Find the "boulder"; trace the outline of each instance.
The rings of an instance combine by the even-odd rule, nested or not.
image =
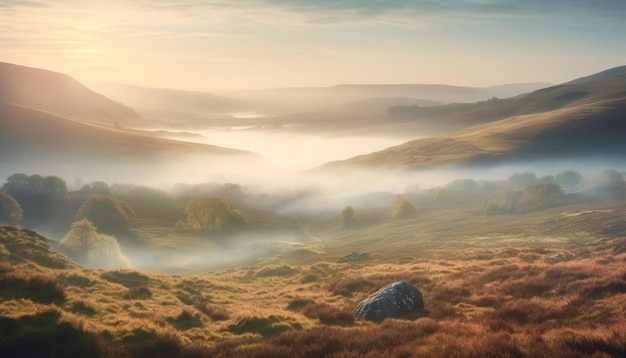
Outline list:
[[[392,318],[415,319],[425,316],[425,311],[422,294],[415,286],[405,281],[398,281],[385,286],[359,303],[353,311],[353,315],[367,320],[379,322],[387,318]]]
[[[358,254],[357,252],[352,252],[340,258],[337,262],[340,263],[345,263],[364,260],[367,260],[371,258],[369,253],[365,252],[365,253]]]

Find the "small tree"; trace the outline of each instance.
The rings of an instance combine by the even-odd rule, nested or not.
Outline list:
[[[23,212],[21,207],[17,201],[11,196],[3,192],[0,192],[0,222],[12,221],[16,221],[21,220],[23,216]]]
[[[232,208],[230,203],[225,199],[217,197],[207,197],[193,200],[187,204],[184,210],[186,214],[186,226],[192,229],[205,230],[219,230],[227,226],[233,226],[244,223],[243,218],[236,212]]]
[[[130,207],[123,201],[110,196],[102,195],[90,195],[85,201],[79,209],[76,215],[77,219],[87,219],[93,223],[99,232],[112,234],[126,231],[129,227],[130,223],[130,217],[135,214]]]
[[[354,226],[355,222],[355,214],[354,210],[351,206],[347,206],[347,207],[343,209],[340,215],[339,219],[339,223],[344,227],[350,227]]]
[[[398,219],[411,218],[417,216],[417,208],[406,199],[401,197],[396,200],[391,215],[392,219]]]
[[[129,266],[129,261],[123,254],[117,241],[113,236],[98,233],[95,227],[90,221],[83,219],[72,224],[70,229],[64,238],[59,241],[62,250],[80,264],[87,267],[100,268],[123,268]]]
[[[448,199],[449,196],[448,192],[445,187],[442,187],[437,190],[437,191],[434,199],[438,201]]]

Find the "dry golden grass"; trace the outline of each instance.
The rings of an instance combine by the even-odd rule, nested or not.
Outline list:
[[[299,248],[232,268],[192,274],[162,274],[124,270],[88,270],[69,265],[65,268],[46,268],[29,259],[28,249],[35,259],[47,250],[41,244],[29,245],[27,231],[6,231],[3,246],[18,251],[20,259],[0,265],[0,276],[22,278],[24,290],[18,295],[0,297],[0,316],[13,320],[34,315],[33,320],[46,319],[50,327],[75,327],[78,331],[67,330],[72,336],[84,332],[103,356],[136,356],[153,352],[172,352],[180,356],[269,356],[340,357],[385,356],[516,357],[585,356],[612,357],[626,352],[623,308],[626,304],[626,239],[612,225],[619,225],[626,212],[624,202],[609,202],[557,208],[521,215],[483,216],[476,213],[481,199],[468,197],[465,206],[459,207],[453,197],[449,203],[413,198],[421,205],[418,218],[376,221],[372,225],[334,232],[322,242],[308,244],[317,254],[303,257]],[[414,321],[388,320],[380,324],[353,319],[350,313],[358,302],[387,283],[399,280],[409,281],[422,291],[428,317]],[[60,289],[65,299],[42,303],[28,288],[30,282],[45,282],[38,288]],[[370,260],[338,264],[337,259],[350,251],[371,252]],[[0,344],[10,348],[24,337],[8,335]],[[10,235],[18,235],[22,246],[6,246]],[[55,321],[37,314],[50,311],[59,312]],[[561,254],[565,261],[549,261],[556,254]]]

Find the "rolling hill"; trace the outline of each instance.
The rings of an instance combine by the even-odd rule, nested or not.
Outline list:
[[[240,101],[206,92],[200,92],[186,91],[171,89],[149,88],[133,85],[108,83],[96,81],[88,81],[87,85],[98,92],[123,103],[137,110],[152,110],[182,113],[207,114],[219,114],[249,110],[248,105]]]
[[[87,120],[108,123],[126,123],[138,120],[138,116],[133,110],[87,88],[68,75],[43,69],[33,68],[0,62],[0,102],[38,109],[52,113],[73,116]]]
[[[4,63],[0,63],[0,161],[24,161],[30,158],[62,158],[66,160],[74,158],[82,159],[87,158],[116,160],[157,158],[166,155],[198,154],[221,155],[251,154],[248,152],[214,146],[176,141],[150,136],[148,132],[131,131],[123,128],[142,120],[133,110],[92,91],[67,75],[46,70]]]
[[[549,83],[522,83],[488,87],[467,87],[431,84],[345,84],[328,87],[313,87],[283,88],[248,91],[241,91],[225,93],[228,97],[237,98],[257,106],[257,109],[283,114],[288,113],[318,111],[325,108],[343,105],[364,100],[369,101],[379,101],[383,98],[391,99],[404,97],[432,105],[436,102],[444,103],[471,102],[484,100],[494,97],[510,97],[549,86]]]
[[[432,137],[415,140],[377,152],[327,164],[321,168],[372,167],[418,168],[456,164],[490,164],[520,161],[587,157],[594,158],[621,158],[626,146],[623,140],[626,134],[626,65],[556,86],[536,91],[528,95],[506,100],[495,100],[490,104],[481,103],[466,105],[452,115],[462,123],[457,131]],[[450,121],[451,116],[439,119],[434,114],[430,121]],[[420,109],[412,114],[417,115]]]
[[[167,155],[172,156],[186,154],[203,154],[220,155],[251,154],[248,152],[201,144],[176,141],[137,134],[111,126],[94,124],[71,117],[7,103],[0,103],[0,161],[26,160],[30,157],[42,157],[70,159],[107,159],[124,161],[131,159],[155,159]]]

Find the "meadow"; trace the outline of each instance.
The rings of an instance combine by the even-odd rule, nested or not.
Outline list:
[[[380,205],[354,205],[353,210],[290,215],[270,208],[285,201],[267,200],[257,207],[241,187],[204,185],[232,202],[233,209],[245,219],[245,224],[222,232],[177,226],[177,222],[185,219],[183,206],[199,192],[199,186],[180,188],[177,196],[144,189],[134,198],[118,186],[108,188],[132,209],[128,227],[114,235],[134,268],[85,268],[51,248],[59,249],[59,241],[46,239],[35,232],[6,225],[0,226],[0,317],[0,347],[4,356],[205,357],[501,357],[618,357],[626,355],[625,305],[626,301],[626,200],[623,182],[602,190],[613,195],[609,200],[586,194],[564,193],[559,201],[529,210],[485,213],[485,203],[504,192],[483,183],[456,181],[435,190],[419,190],[402,195],[417,210],[407,217],[393,217],[395,196],[380,194]],[[352,310],[363,299],[391,281],[408,280],[422,292],[428,316],[414,320],[386,319],[381,324],[353,318]],[[71,221],[94,186],[68,193],[66,220]],[[258,250],[268,244],[270,248],[212,266],[210,260],[241,250]],[[162,263],[139,269],[141,253]],[[339,259],[352,251],[364,255],[362,260],[340,263]],[[195,251],[196,257],[185,262],[174,260]]]

